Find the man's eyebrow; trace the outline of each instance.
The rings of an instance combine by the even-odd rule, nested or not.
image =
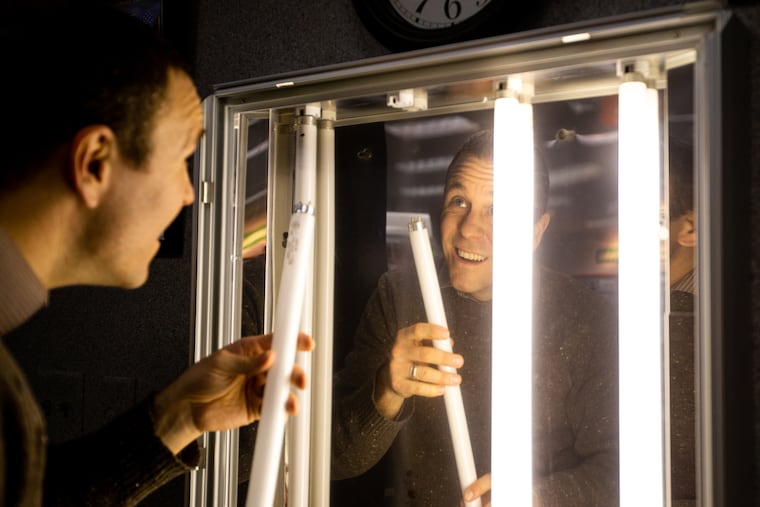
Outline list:
[[[457,177],[450,179],[445,186],[445,193],[447,193],[452,190],[459,190],[464,189],[464,185],[463,184]]]

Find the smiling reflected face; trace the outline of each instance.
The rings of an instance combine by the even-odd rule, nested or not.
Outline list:
[[[493,168],[492,161],[477,157],[467,157],[459,162],[457,166],[451,170],[447,181],[441,218],[441,230],[442,246],[452,284],[455,289],[479,301],[490,301],[492,296]]]

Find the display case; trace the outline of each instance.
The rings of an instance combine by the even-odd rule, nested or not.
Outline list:
[[[308,207],[314,218],[314,246],[308,253],[304,290],[286,303],[298,308],[300,327],[315,336],[316,350],[296,358],[310,376],[309,388],[300,397],[301,412],[288,420],[281,458],[275,462],[274,504],[294,506],[399,505],[398,497],[423,499],[425,493],[403,482],[415,472],[397,469],[398,454],[421,454],[422,460],[452,463],[438,481],[465,485],[454,434],[441,433],[442,454],[421,452],[403,428],[373,456],[332,437],[344,413],[334,398],[334,383],[365,368],[372,386],[392,359],[391,346],[407,309],[421,305],[409,229],[411,220],[423,224],[443,289],[487,305],[484,342],[469,345],[466,331],[454,336],[453,351],[464,356],[461,391],[475,463],[477,477],[490,474],[494,505],[530,505],[534,497],[565,495],[568,505],[592,505],[587,499],[613,497],[623,505],[722,505],[726,495],[725,400],[726,287],[730,285],[724,250],[733,233],[724,226],[736,213],[726,193],[737,177],[726,170],[726,158],[742,152],[733,144],[727,97],[736,77],[723,54],[736,51],[732,14],[706,2],[592,22],[487,39],[219,86],[204,102],[206,133],[196,157],[195,263],[195,361],[244,335],[276,331],[281,276],[295,237],[289,229],[295,205]],[[450,205],[447,171],[460,148],[475,132],[493,131],[492,179],[486,184],[487,249],[466,253],[462,221],[454,243],[446,234]],[[191,506],[245,505],[257,431],[255,426],[203,436],[204,465],[191,476],[189,496]],[[395,301],[399,320],[389,317],[376,344],[380,360],[355,365],[360,332],[378,299],[378,279],[388,291],[386,272],[400,274]],[[451,274],[452,251],[470,266],[489,262],[489,296],[472,296]],[[450,398],[410,396],[394,421],[404,427],[434,402],[441,418],[458,411]],[[540,270],[570,281],[578,292],[548,297],[533,275]],[[545,233],[535,235],[544,210],[535,213],[536,173],[548,174]],[[355,453],[372,462],[348,473],[332,461]],[[596,451],[610,453],[609,461],[592,462]],[[579,293],[600,304],[586,309]],[[593,432],[608,440],[596,449]],[[364,402],[378,403],[376,390]],[[364,427],[361,438],[376,438]]]

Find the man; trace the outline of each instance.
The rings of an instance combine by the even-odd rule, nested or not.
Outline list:
[[[382,276],[363,316],[344,369],[336,375],[332,470],[334,480],[356,476],[373,467],[389,450],[394,475],[387,487],[393,497],[392,505],[457,506],[480,496],[488,506],[490,494],[491,340],[493,169],[492,159],[493,133],[480,132],[467,141],[451,162],[446,179],[440,233],[447,270],[441,275],[441,288],[449,329],[427,324],[415,273],[389,272]],[[617,440],[616,313],[585,288],[557,273],[537,267],[535,274],[534,387],[534,505],[608,506],[617,505]],[[459,485],[442,395],[448,385],[461,385],[479,480],[462,491]],[[547,172],[537,167],[534,248],[538,245],[550,221],[545,209],[548,190]],[[431,347],[432,340],[454,340],[454,354]],[[457,367],[457,374],[441,372],[438,365]],[[498,387],[493,387],[493,403],[499,403]]]
[[[672,139],[668,145],[669,155],[670,273],[670,312],[669,316],[670,378],[671,479],[673,507],[696,506],[695,427],[694,312],[694,296],[696,291],[695,264],[695,252],[697,237],[693,196],[693,147],[688,143]]]
[[[0,169],[0,336],[16,328],[47,303],[48,290],[77,283],[133,288],[145,283],[149,264],[159,247],[159,235],[194,197],[186,164],[202,133],[202,114],[195,86],[177,57],[146,27],[124,15],[91,6],[85,9],[51,10],[8,16],[0,29],[0,46],[5,76],[0,86],[6,105],[0,135],[3,159]],[[259,418],[266,373],[275,359],[269,349],[271,336],[247,337],[193,365],[173,383],[98,432],[73,442],[47,448],[45,422],[23,375],[5,347],[0,344],[0,504],[6,506],[69,505],[133,505],[171,478],[198,465],[199,450],[195,441],[203,432],[238,427]],[[292,376],[294,385],[304,387],[305,375],[296,369]],[[300,349],[311,349],[311,338],[300,336]],[[292,413],[297,409],[292,396],[286,409]]]

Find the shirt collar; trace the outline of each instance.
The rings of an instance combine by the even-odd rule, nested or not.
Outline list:
[[[677,291],[686,292],[691,294],[695,294],[696,290],[696,281],[695,270],[692,270],[681,278],[676,283],[671,286],[671,291]]]
[[[0,336],[19,326],[48,303],[48,290],[37,277],[16,246],[4,231],[0,230]]]

